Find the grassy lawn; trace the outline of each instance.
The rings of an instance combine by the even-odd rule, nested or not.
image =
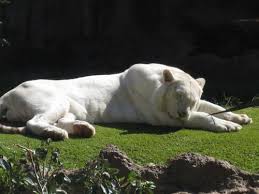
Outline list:
[[[88,139],[71,139],[61,142],[54,142],[52,146],[56,146],[61,149],[62,160],[67,168],[83,167],[85,161],[93,158],[98,155],[99,151],[108,144],[115,144],[137,163],[142,164],[152,163],[165,164],[168,159],[184,152],[196,152],[207,155],[226,160],[242,169],[259,173],[259,109],[247,109],[243,111],[253,118],[254,123],[244,127],[240,132],[232,133],[216,133],[197,130],[187,130],[183,129],[178,131],[166,130],[156,127],[137,125],[118,125],[115,127],[96,126],[97,133],[95,137]],[[17,149],[13,144],[21,144],[26,146],[35,147],[40,145],[40,140],[34,138],[18,135],[0,134],[0,144],[8,147]]]

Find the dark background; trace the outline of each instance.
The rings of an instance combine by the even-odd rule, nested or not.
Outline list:
[[[0,18],[3,22],[0,29],[0,37],[6,39],[10,42],[10,46],[0,49],[0,93],[2,94],[18,84],[26,80],[43,78],[54,79],[71,78],[93,74],[120,72],[135,63],[142,63],[156,62],[179,67],[195,77],[205,77],[207,82],[204,94],[206,98],[220,98],[224,95],[233,96],[246,100],[259,93],[259,22],[255,19],[259,18],[259,1],[257,4],[251,1],[225,0],[196,1],[192,0],[162,0],[158,1],[144,0],[17,0],[12,0],[11,4],[0,7]]]

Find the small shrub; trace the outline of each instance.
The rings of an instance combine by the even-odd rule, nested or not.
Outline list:
[[[142,194],[146,193],[150,194],[154,192],[152,191],[156,188],[154,183],[151,181],[147,181],[145,180],[140,176],[136,173],[135,172],[131,172],[128,176],[126,180],[125,177],[123,177],[121,178],[122,188],[122,193],[126,193],[128,194],[133,193],[137,193]]]
[[[20,148],[23,149],[24,153],[20,158],[16,158],[16,154],[8,159],[4,156],[2,154],[0,158],[1,176],[0,183],[0,187],[4,193],[15,193],[22,192],[29,193],[58,193],[63,192],[61,187],[64,182],[70,180],[63,174],[59,173],[63,167],[62,163],[59,160],[59,150],[55,148],[50,147],[50,140],[41,143],[41,147],[32,150],[20,145],[16,145]]]
[[[21,145],[15,145],[23,150],[23,154],[19,158],[15,152],[11,157],[6,158],[7,152],[4,148],[0,147],[4,155],[0,155],[0,190],[2,194],[25,193],[50,194],[67,193],[68,188],[71,183],[71,181],[65,173],[62,173],[63,166],[60,160],[60,150],[50,145],[50,140],[42,142],[40,147],[33,150]],[[82,190],[86,193],[102,193],[106,194],[121,193],[133,193],[137,194],[148,193],[153,193],[152,191],[155,187],[153,182],[143,180],[138,174],[131,172],[128,177],[122,177],[118,178],[118,169],[112,168],[108,162],[100,156],[97,159],[86,164],[79,179],[73,182],[80,182],[84,184]]]
[[[121,193],[130,194],[151,194],[155,188],[154,182],[143,180],[136,172],[132,172],[126,177],[122,177],[118,178],[118,169],[111,168],[107,160],[106,160],[101,157],[100,156],[97,160],[87,163],[84,170],[84,175],[85,175],[84,179],[85,193],[92,193],[117,194]]]
[[[2,193],[17,193],[20,191],[25,191],[25,174],[23,170],[23,168],[18,161],[13,158],[7,159],[5,156],[1,155],[0,156],[0,189]]]

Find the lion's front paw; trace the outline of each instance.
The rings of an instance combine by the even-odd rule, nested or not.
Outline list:
[[[52,126],[47,128],[46,128],[43,133],[42,136],[46,138],[51,138],[53,140],[64,140],[69,138],[68,135],[67,131],[64,130],[54,126]]]
[[[217,132],[227,132],[238,131],[242,129],[242,126],[236,123],[229,121],[218,119],[214,119],[213,124],[213,130]]]
[[[248,124],[252,123],[252,118],[249,117],[245,114],[234,114],[232,117],[231,121],[242,125],[244,124]]]

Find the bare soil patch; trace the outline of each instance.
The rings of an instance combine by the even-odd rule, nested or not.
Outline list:
[[[112,167],[119,169],[119,176],[127,176],[132,171],[139,173],[144,179],[153,181],[156,186],[155,193],[161,194],[174,193],[184,194],[193,193],[227,193],[234,194],[249,193],[254,194],[259,193],[259,174],[253,174],[239,169],[226,161],[216,159],[212,157],[205,156],[195,153],[188,153],[182,154],[175,158],[169,160],[166,166],[151,164],[144,166],[139,165],[133,162],[128,156],[113,145],[108,145],[107,147],[100,151],[100,156],[109,161]],[[83,170],[70,170],[65,172],[72,180],[71,185],[67,185],[71,188],[71,193],[80,193],[82,187],[74,182],[81,174]]]
[[[126,175],[131,171],[135,171],[141,174],[146,179],[154,181],[157,187],[155,194],[156,193],[178,193],[182,192],[191,193],[195,192],[210,193],[259,193],[259,174],[253,174],[240,170],[226,161],[218,160],[212,157],[205,156],[195,153],[186,153],[172,159],[170,159],[167,166],[150,165],[146,166],[141,166],[133,162],[126,154],[122,152],[114,145],[109,145],[99,153],[110,162],[112,166],[118,168],[120,171],[121,175]]]

